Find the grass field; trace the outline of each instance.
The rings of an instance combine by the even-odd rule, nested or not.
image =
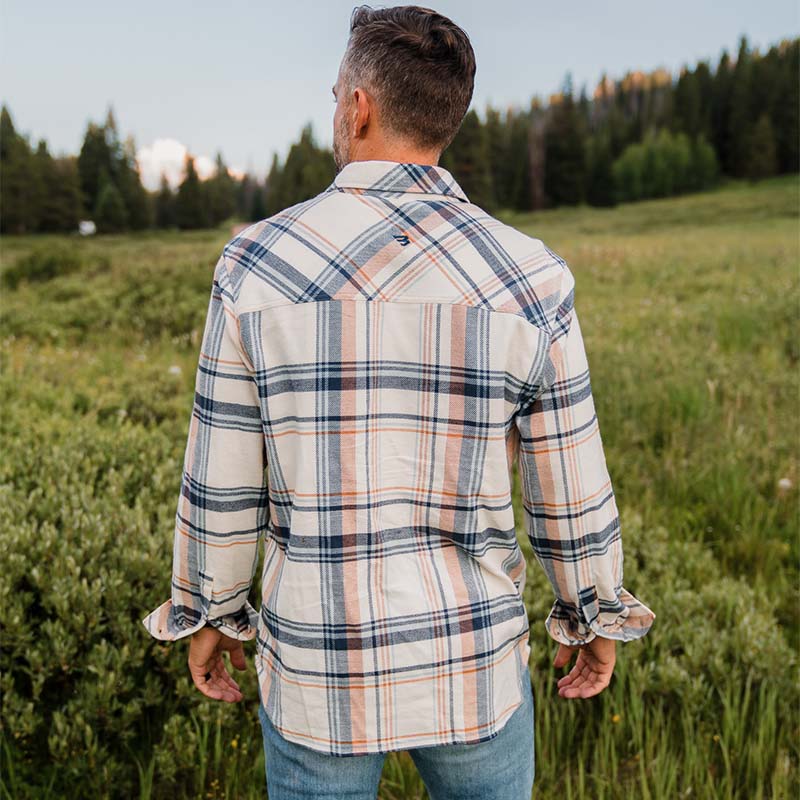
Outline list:
[[[749,798],[798,797],[800,763],[798,461],[800,438],[800,188],[796,175],[750,185],[734,182],[714,192],[627,205],[610,210],[569,209],[502,217],[565,257],[576,277],[576,307],[581,315],[601,431],[621,514],[626,587],[658,615],[646,638],[619,645],[615,675],[608,690],[586,701],[558,697],[552,660],[557,649],[543,629],[553,595],[520,529],[519,539],[529,563],[526,598],[530,617],[536,728],[536,798]],[[238,678],[247,699],[237,707],[206,700],[191,686],[185,666],[186,643],[161,644],[149,638],[139,619],[168,596],[173,520],[199,344],[214,263],[230,233],[225,230],[96,238],[26,237],[0,240],[0,268],[5,275],[39,264],[44,279],[2,289],[2,452],[0,456],[0,600],[3,625],[1,775],[3,797],[265,798],[254,666]],[[427,797],[407,752],[388,757],[379,794],[383,800]],[[41,250],[77,252],[77,260],[44,258]]]

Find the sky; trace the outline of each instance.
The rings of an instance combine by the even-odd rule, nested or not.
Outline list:
[[[162,168],[177,183],[186,150],[196,157],[201,178],[210,171],[218,151],[232,170],[264,177],[275,153],[281,161],[308,122],[319,145],[331,147],[334,103],[331,91],[348,37],[350,13],[358,3],[327,0],[312,2],[217,2],[170,0],[130,3],[5,0],[0,5],[0,98],[8,107],[17,130],[29,136],[33,146],[43,137],[53,155],[78,154],[89,121],[102,123],[111,105],[121,137],[133,135],[144,184],[155,189]],[[707,59],[714,69],[724,49],[734,58],[742,35],[762,53],[782,39],[800,36],[800,4],[795,0],[714,0],[673,0],[669,3],[623,0],[544,3],[537,0],[443,0],[432,6],[467,31],[476,55],[477,68],[472,106],[483,120],[487,104],[496,108],[527,107],[534,95],[544,100],[561,88],[568,71],[577,95],[585,84],[589,96],[604,72],[614,80],[629,70],[667,69],[673,73]],[[401,3],[370,3],[375,9]]]

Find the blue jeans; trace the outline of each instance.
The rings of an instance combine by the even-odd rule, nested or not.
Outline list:
[[[533,693],[530,681],[525,680],[530,692],[524,693],[523,703],[512,714],[495,738],[474,744],[439,745],[407,749],[432,800],[531,800],[535,766]],[[272,724],[260,702],[259,709],[265,752],[268,800],[376,800],[386,753],[342,757],[325,754],[283,738]]]

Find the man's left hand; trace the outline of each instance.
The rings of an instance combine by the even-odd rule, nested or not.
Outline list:
[[[223,652],[228,650],[231,664],[238,670],[243,671],[247,668],[242,641],[228,637],[207,624],[190,637],[190,643],[188,661],[189,670],[195,685],[199,691],[208,697],[226,702],[240,702],[243,696],[237,683],[227,670],[223,657]]]
[[[568,674],[561,677],[557,683],[559,696],[567,698],[587,698],[602,692],[609,684],[615,667],[616,657],[616,640],[597,635],[586,644],[578,646],[570,646],[560,643],[557,655],[553,663],[556,668],[565,667],[569,662],[573,653],[578,652],[577,661]]]

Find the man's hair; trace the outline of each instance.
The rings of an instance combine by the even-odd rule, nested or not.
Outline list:
[[[351,14],[349,38],[341,69],[342,88],[349,96],[358,85],[373,96],[379,109],[382,123],[388,131],[423,148],[443,150],[450,144],[458,131],[471,102],[476,68],[474,52],[467,34],[448,18],[431,9],[414,5],[375,9],[363,4],[355,8]]]

